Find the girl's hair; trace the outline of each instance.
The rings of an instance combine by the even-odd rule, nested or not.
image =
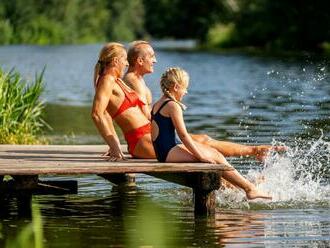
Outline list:
[[[162,75],[160,82],[160,86],[163,93],[163,94],[179,104],[184,111],[187,108],[184,104],[177,100],[175,98],[170,91],[172,90],[175,84],[181,85],[188,84],[189,80],[189,76],[187,72],[184,70],[178,67],[173,67],[175,68],[168,68]]]
[[[132,41],[134,42],[130,43],[127,56],[128,62],[130,66],[135,65],[136,61],[139,56],[141,56],[142,52],[143,52],[142,45],[149,45],[150,47],[150,43],[146,41],[140,40],[136,40],[138,41]]]
[[[94,71],[94,86],[96,87],[100,75],[102,75],[107,65],[111,64],[111,63],[115,57],[119,57],[122,53],[124,51],[126,51],[124,45],[120,44],[122,43],[111,42],[104,45],[100,52],[98,61],[95,66]]]

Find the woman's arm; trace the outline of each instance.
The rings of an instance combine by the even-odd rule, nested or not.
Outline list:
[[[111,158],[123,158],[123,154],[120,148],[119,140],[114,128],[113,124],[112,119],[106,109],[110,100],[113,88],[114,82],[114,78],[107,77],[100,80],[95,95],[93,103],[92,112],[92,117],[95,124],[99,132],[109,147],[109,154]]]
[[[168,104],[169,110],[169,114],[179,137],[183,143],[192,154],[198,159],[203,162],[213,163],[215,162],[211,159],[206,158],[199,150],[194,143],[193,139],[191,137],[188,133],[183,119],[183,115],[181,107],[176,103],[175,102],[171,102],[169,103]]]

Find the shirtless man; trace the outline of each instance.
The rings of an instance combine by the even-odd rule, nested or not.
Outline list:
[[[123,79],[125,83],[133,89],[146,104],[143,108],[143,112],[150,121],[150,116],[152,99],[152,95],[143,78],[146,74],[153,73],[154,70],[153,65],[157,62],[154,50],[148,42],[144,41],[134,41],[131,45],[128,51],[128,56],[127,58],[129,65],[128,69]],[[279,151],[284,151],[286,148],[282,146],[275,146],[265,145],[253,146],[243,145],[231,142],[221,141],[215,140],[205,134],[191,134],[191,137],[196,141],[203,144],[208,145],[214,148],[226,157],[235,156],[255,156],[257,159],[263,161],[269,150],[273,149]]]

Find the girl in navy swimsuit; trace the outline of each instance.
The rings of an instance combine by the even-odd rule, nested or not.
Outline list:
[[[232,167],[220,152],[215,149],[205,145],[195,142],[187,132],[183,118],[183,111],[185,107],[181,102],[183,96],[187,93],[187,89],[189,82],[189,76],[185,71],[179,68],[169,68],[161,77],[160,85],[163,95],[154,105],[152,109],[152,115],[151,132],[153,144],[158,161],[163,162],[203,162],[215,164],[223,164]],[[271,196],[259,191],[253,184],[242,176],[238,171],[233,168],[233,170],[228,170],[223,172],[222,177],[227,181],[233,185],[244,190],[248,199],[262,198],[271,199]],[[182,144],[176,137],[176,132],[182,142]]]

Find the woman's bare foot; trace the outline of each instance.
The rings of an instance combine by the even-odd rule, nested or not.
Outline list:
[[[249,200],[252,200],[258,198],[268,199],[271,200],[272,198],[273,197],[269,195],[260,191],[259,191],[255,188],[253,189],[252,189],[248,191],[246,191],[246,195]]]
[[[256,159],[262,162],[264,162],[267,156],[270,151],[283,152],[287,151],[289,149],[285,146],[278,146],[264,145],[254,146],[254,152]]]

